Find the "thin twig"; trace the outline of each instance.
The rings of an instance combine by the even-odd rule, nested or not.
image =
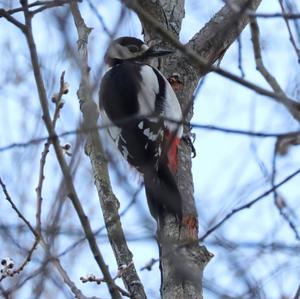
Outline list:
[[[38,184],[35,190],[36,190],[36,195],[37,197],[36,202],[37,200],[36,215],[36,230],[39,232],[37,233],[41,233],[41,221],[42,201],[42,190],[44,178],[45,178],[44,173],[44,169],[45,167],[47,154],[49,153],[50,143],[48,140],[44,145],[44,148],[42,152],[40,162],[39,175]]]
[[[39,240],[39,235],[28,220],[25,218],[21,212],[14,203],[11,198],[8,192],[4,183],[0,176],[0,184],[1,186],[6,199],[10,204],[13,210],[15,211],[19,218],[23,219],[22,220],[27,226],[33,234],[37,240],[38,238]]]
[[[287,223],[293,232],[295,237],[299,242],[300,240],[300,235],[297,229],[297,225],[293,222],[290,216],[291,213],[290,212],[288,209],[287,203],[283,197],[276,192],[274,194],[274,203],[279,212],[279,213]]]
[[[242,42],[240,34],[237,39],[238,47],[238,67],[240,71],[242,79],[243,78],[245,77],[245,73],[243,68],[242,57]]]
[[[277,190],[274,190],[273,195],[274,203],[279,212],[279,213],[288,224],[294,233],[296,239],[300,241],[300,236],[295,224],[293,222],[289,215],[288,210],[287,212],[288,207],[286,202],[284,198],[279,194],[278,194]],[[274,147],[272,161],[271,185],[274,188],[277,171],[276,164],[277,160],[277,156],[280,144],[280,138],[275,142]]]
[[[209,130],[232,134],[262,138],[280,138],[295,137],[299,135],[300,131],[296,131],[281,133],[277,133],[259,132],[236,129],[227,128],[213,125],[200,124],[196,123],[190,123],[190,125],[193,129]],[[0,152],[4,152],[13,149],[18,148],[22,148],[38,144],[48,139],[53,140],[51,139],[59,138],[72,135],[81,134],[86,134],[95,131],[109,128],[110,127],[115,126],[115,124],[111,124],[107,125],[101,125],[93,127],[87,128],[82,128],[63,132],[54,136],[48,136],[31,139],[25,142],[13,143],[0,147]],[[130,120],[118,121],[116,125],[126,123],[131,121],[135,119],[143,119],[143,117],[139,118],[131,118]],[[167,120],[171,122],[177,123],[179,122],[168,118],[162,118],[163,120]],[[184,125],[189,125],[187,122],[183,122]]]
[[[260,34],[258,25],[256,19],[252,17],[250,20],[251,35],[256,65],[258,70],[262,75],[277,95],[279,95],[281,99],[281,103],[285,105],[285,106],[289,111],[296,119],[300,120],[299,115],[299,111],[294,107],[296,106],[292,105],[289,99],[284,92],[275,78],[265,67],[262,59],[260,41]]]
[[[270,194],[290,180],[296,176],[300,173],[300,169],[298,169],[273,187],[254,199],[243,205],[234,209],[228,214],[220,221],[206,232],[204,235],[199,238],[200,243],[201,242],[206,238],[214,231],[220,227],[222,225],[229,219],[237,213],[243,210],[248,209],[253,205]]]
[[[8,21],[13,24],[17,27],[18,27],[24,34],[26,30],[26,26],[22,23],[17,20],[13,17],[6,11],[4,9],[0,9],[0,18],[3,17]]]
[[[265,251],[267,250],[271,252],[272,253],[275,251],[287,252],[285,253],[290,256],[294,254],[296,255],[300,252],[300,247],[299,243],[297,244],[288,244],[283,241],[281,242],[275,242],[267,243],[259,241],[239,241],[235,242],[227,240],[225,241],[228,242],[232,248],[238,248],[253,249],[253,250],[257,249]],[[218,240],[207,240],[206,243],[207,245],[212,246],[222,247],[224,244]]]
[[[263,18],[277,18],[294,19],[299,19],[300,17],[300,13],[258,13],[251,11],[249,11],[247,12],[250,17]]]
[[[298,12],[297,5],[295,1],[293,0],[285,0],[286,9],[288,12],[293,14],[298,13],[299,17],[300,15]],[[298,18],[297,19],[293,19],[293,23],[295,30],[298,42],[299,44],[300,40],[300,24]]]
[[[137,0],[123,0],[127,7],[135,11],[144,21],[153,26],[160,35],[189,59],[194,66],[200,68],[204,74],[205,73],[212,71],[235,82],[240,84],[260,94],[271,98],[282,104],[289,110],[295,110],[293,116],[300,120],[300,114],[295,113],[300,110],[300,104],[295,100],[290,98],[285,95],[275,93],[265,89],[253,83],[231,73],[225,70],[215,66],[208,63],[195,52],[178,41],[178,39],[162,27],[158,21],[142,8],[139,4]]]
[[[160,260],[157,258],[151,258],[149,262],[148,262],[142,267],[141,267],[140,271],[146,270],[151,271],[153,266]]]
[[[90,7],[92,11],[96,16],[103,29],[104,32],[112,39],[114,36],[114,34],[110,32],[110,31],[105,23],[103,18],[98,11],[97,8],[91,0],[87,0],[88,4]]]
[[[132,199],[120,214],[120,218],[121,218],[126,215],[126,214],[129,210],[136,202],[138,194],[143,190],[143,184],[140,185],[140,186],[133,195]],[[58,257],[64,256],[65,255],[74,249],[84,241],[86,240],[86,237],[83,237],[72,244],[65,249],[60,253],[59,252]],[[94,234],[96,237],[100,235],[101,232],[105,229],[107,225],[112,225],[115,220],[113,219],[112,219],[103,226],[97,229]]]
[[[40,242],[36,239],[33,244],[29,251],[28,252],[28,253],[22,264],[15,270],[12,272],[12,276],[16,274],[18,274],[22,271],[23,271],[26,265],[30,262],[34,251],[37,247],[39,243]]]
[[[110,180],[108,172],[108,162],[105,157],[100,137],[97,131],[92,131],[87,136],[87,140],[85,150],[90,159],[95,180],[95,184],[97,189],[100,203],[110,242],[113,249],[118,266],[132,264],[132,255],[127,245],[125,236],[118,213],[119,206],[119,202],[111,188]],[[98,111],[96,105],[91,96],[92,94],[89,79],[88,50],[87,46],[88,42],[88,38],[91,28],[87,27],[76,2],[69,5],[77,31],[78,37],[78,49],[80,61],[81,79],[79,88],[77,93],[84,121],[84,128],[92,128],[97,126]],[[140,298],[147,298],[143,286],[137,273],[134,264],[130,268],[122,277],[125,286],[129,293]],[[124,9],[120,12],[119,22],[121,23],[124,16]]]
[[[42,192],[43,182],[45,177],[44,172],[46,161],[47,154],[49,153],[49,149],[51,144],[51,140],[49,137],[44,145],[44,148],[41,155],[40,163],[39,176],[38,185],[36,189],[37,197],[36,220],[36,229],[40,235],[41,232],[41,220],[42,198]],[[57,120],[58,120],[60,112],[63,106],[63,102],[61,100],[64,93],[66,93],[66,88],[65,84],[64,79],[65,72],[63,71],[60,78],[60,89],[57,95],[53,97],[55,104],[55,110],[52,122],[54,128],[55,128]]]
[[[36,238],[36,242],[40,243],[45,252],[49,253],[50,259],[50,260],[60,274],[64,281],[70,288],[74,295],[79,299],[89,299],[88,297],[84,296],[81,292],[75,285],[68,275],[67,273],[61,265],[60,261],[56,258],[52,257],[51,256],[49,252],[49,247],[43,238],[33,227],[30,223],[20,211],[14,203],[11,198],[2,179],[0,177],[0,184],[7,201],[10,203],[13,209],[26,225],[35,237]],[[32,253],[30,250],[29,254],[25,260],[25,261],[29,262],[29,260],[36,246],[32,246]]]
[[[17,207],[14,203],[9,194],[4,183],[0,176],[0,184],[2,188],[2,190],[6,198],[6,199],[10,204],[13,209],[22,220],[27,226],[34,235],[35,237],[35,241],[32,247],[29,251],[27,256],[24,260],[24,261],[17,270],[13,271],[12,270],[12,276],[21,272],[24,268],[26,264],[30,261],[31,257],[39,242],[40,238],[38,233]],[[3,275],[0,279],[0,282],[4,277]]]
[[[294,232],[295,238],[300,241],[300,236],[296,226],[291,219],[287,210],[288,208],[287,204],[284,198],[279,194],[278,194],[277,190],[274,190],[273,195],[274,203],[279,212],[279,213],[288,224],[293,232]],[[271,186],[274,187],[277,172],[275,171],[277,170],[276,166],[278,150],[280,145],[280,139],[277,139],[277,140],[274,145],[273,155],[272,160],[272,167],[271,182]]]
[[[60,6],[62,6],[71,2],[72,1],[82,1],[80,0],[55,0],[51,1],[36,1],[27,5],[29,9],[37,6],[41,6],[46,8],[50,8]],[[24,12],[24,8],[22,6],[20,7],[14,8],[6,11],[7,14],[12,15],[16,13],[23,12]],[[35,11],[32,12],[35,13]],[[0,17],[1,19],[1,14]]]
[[[97,278],[95,275],[91,274],[92,275],[87,275],[87,277],[80,277],[80,280],[83,282],[81,283],[94,282],[98,284],[101,284],[102,282],[106,282],[104,278]],[[127,265],[123,265],[123,266],[119,268],[117,273],[113,278],[114,281],[123,276],[124,274],[128,269],[130,267],[133,265],[133,262],[132,262]],[[132,297],[128,292],[121,288],[122,287],[117,286],[117,287],[120,292],[122,296],[126,296],[127,297],[132,298]]]
[[[73,179],[66,161],[58,138],[55,130],[53,126],[49,111],[47,97],[41,71],[34,39],[32,31],[32,16],[29,11],[27,1],[21,5],[24,7],[25,22],[27,29],[25,35],[30,53],[33,70],[39,96],[40,103],[43,113],[43,119],[49,135],[54,137],[52,141],[58,162],[63,173],[67,190],[68,190],[68,195],[76,211],[88,240],[90,247],[95,259],[105,278],[110,292],[113,298],[120,298],[118,291],[115,287],[105,262],[93,234],[88,218],[84,212],[84,211],[78,196],[73,183]]]
[[[279,0],[279,3],[281,7],[283,13],[283,17],[286,24],[288,30],[289,36],[290,41],[296,53],[298,60],[299,65],[300,63],[300,49],[297,45],[291,30],[290,25],[288,19],[284,16],[285,12],[285,9],[282,0]]]

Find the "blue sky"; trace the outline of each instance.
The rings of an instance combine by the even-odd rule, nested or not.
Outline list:
[[[270,175],[274,140],[244,137],[195,129],[197,156],[193,161],[195,195],[200,221],[200,235],[236,207],[254,198],[269,188],[270,184],[262,170],[266,170]],[[249,263],[249,279],[257,281],[266,292],[266,298],[279,298],[280,293],[290,297],[294,294],[299,283],[299,258],[282,253],[259,253],[255,250],[239,248],[225,250],[208,242],[224,238],[233,242],[281,242],[285,244],[297,244],[293,233],[274,206],[272,196],[268,196],[250,209],[237,214],[209,238],[205,244],[216,255],[206,268],[204,276],[209,283],[215,283],[232,295],[241,294],[245,289],[244,280],[236,272],[231,260],[241,264]],[[11,25],[0,18],[1,33],[0,54],[4,58],[1,64],[0,81],[0,147],[11,143],[24,141],[46,134],[42,121],[25,42],[22,34]],[[215,74],[209,74],[195,102],[193,123],[212,124],[225,127],[267,132],[286,132],[299,129],[299,126],[283,108],[269,99],[261,96]],[[47,13],[34,18],[34,32],[49,98],[57,89],[61,71],[66,69],[66,79],[70,85],[70,93],[65,96],[65,104],[58,126],[59,132],[76,128],[80,117],[76,95],[79,79],[79,73],[63,51],[62,44],[64,40],[51,14]],[[35,219],[35,190],[42,144],[33,147],[17,149],[0,153],[1,164],[0,173],[16,201],[29,219]],[[294,96],[299,70],[295,53],[288,40],[287,29],[282,19],[259,19],[264,63],[289,95]],[[154,240],[143,239],[156,231],[152,220],[145,222],[145,215],[150,219],[142,192],[137,203],[121,220],[129,240],[134,237],[138,241],[128,241],[134,256],[134,261],[138,269],[153,257],[158,257],[157,247]],[[81,146],[74,158],[74,169],[78,166],[74,180],[80,197],[95,229],[103,225],[89,163]],[[100,274],[85,244],[62,258],[63,265],[68,268],[72,265],[71,277],[87,296],[97,295],[107,298],[105,286],[80,284],[79,277],[87,273]],[[193,1],[187,1],[181,36],[183,42],[188,41],[209,19],[223,5],[222,1],[211,1],[209,6]],[[108,38],[95,16],[85,4],[80,7],[88,25],[94,28],[90,38],[90,54],[91,77],[94,81],[100,67]],[[53,153],[50,152],[46,170],[43,220],[45,224],[51,218],[51,212],[61,180],[61,175]],[[242,48],[242,61],[246,79],[269,89],[267,84],[255,68],[249,28],[241,34]],[[121,210],[130,202],[132,189],[139,185],[139,178],[117,157],[123,172],[130,182],[123,183],[112,169],[112,178],[114,190],[121,202]],[[299,149],[293,147],[286,156],[278,159],[277,180],[281,180],[299,167]],[[295,214],[299,214],[299,188],[300,178],[296,177],[279,190]],[[119,1],[100,1],[97,7],[107,26],[113,30],[120,11]],[[158,298],[160,280],[157,264],[151,272],[145,271],[139,272],[150,298]],[[141,28],[134,13],[129,13],[117,36],[127,35],[141,37]],[[235,42],[224,57],[220,66],[240,76],[237,62],[238,48]],[[70,204],[67,200],[62,211],[64,221],[61,229],[79,229],[79,222]],[[116,269],[113,254],[105,237],[98,241],[113,274]],[[2,202],[1,223],[21,223],[6,202]],[[258,12],[280,12],[278,1],[269,0],[262,3]],[[54,247],[60,252],[78,237],[58,236]],[[24,247],[29,247],[32,239],[29,234],[20,235],[16,233],[16,237]],[[71,22],[67,28],[75,48],[76,33]],[[31,298],[31,289],[29,285],[20,291],[23,298]],[[29,265],[28,271],[38,265],[40,249],[33,263]],[[22,260],[22,252],[14,247],[16,261]],[[11,243],[2,247],[6,257],[11,251]],[[75,135],[61,139],[74,145]],[[207,290],[204,298],[219,298]],[[299,229],[299,219],[295,216],[295,223]]]

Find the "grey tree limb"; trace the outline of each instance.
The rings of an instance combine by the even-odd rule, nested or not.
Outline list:
[[[241,0],[227,3],[191,40],[187,45],[182,45],[178,40],[182,18],[184,14],[184,1],[151,1],[152,9],[148,5],[147,10],[136,1],[123,0],[125,4],[137,13],[142,23],[146,41],[159,40],[159,36],[168,44],[176,47],[177,51],[176,55],[166,58],[160,68],[160,69],[168,79],[175,73],[179,74],[179,85],[175,86],[175,91],[183,109],[185,123],[189,123],[193,114],[193,107],[192,98],[200,78],[209,71],[214,71],[259,92],[270,95],[269,91],[264,90],[251,83],[212,65],[214,61],[221,57],[249,22],[249,16],[245,13],[247,8],[255,11],[262,0]],[[204,247],[199,246],[197,241],[198,231],[198,223],[191,168],[191,149],[182,142],[179,153],[179,168],[177,176],[178,183],[184,202],[184,225],[180,228],[171,216],[166,218],[164,223],[159,225],[158,232],[161,250],[160,254],[161,260],[160,266],[162,274],[161,294],[163,298],[202,298],[202,287],[201,282],[204,267],[212,256]],[[182,13],[170,14],[177,3],[181,5]],[[175,246],[186,242],[191,242],[192,246],[186,247]],[[185,124],[184,133],[189,134],[190,127]],[[170,23],[175,24],[171,30]],[[164,12],[157,15],[157,11]]]
[[[32,15],[28,8],[28,1],[22,1],[21,3],[24,11],[25,21],[25,27],[20,28],[17,24],[14,24],[21,29],[25,35],[29,50],[35,80],[39,97],[40,104],[42,109],[44,122],[49,135],[55,136],[52,141],[56,156],[64,177],[66,186],[69,193],[68,195],[76,211],[86,235],[92,252],[93,252],[95,259],[105,278],[110,291],[113,298],[119,298],[117,288],[115,287],[109,272],[105,264],[104,260],[93,235],[91,227],[87,217],[85,214],[75,189],[70,171],[65,159],[62,149],[50,116],[47,97],[44,83],[40,68],[38,56],[36,47],[32,31]],[[6,17],[9,22],[11,18]]]
[[[50,259],[51,262],[58,272],[62,278],[65,283],[70,289],[76,298],[81,299],[97,299],[96,297],[90,298],[87,297],[82,294],[81,290],[77,288],[75,284],[70,278],[68,274],[62,266],[60,261],[57,257],[52,257],[50,253],[50,249],[43,237],[42,234],[35,229],[33,227],[30,223],[18,208],[13,201],[4,183],[0,177],[0,185],[7,201],[9,202],[12,208],[29,229],[35,237],[35,242],[32,248],[29,252],[27,257],[24,262],[19,268],[19,271],[22,271],[24,267],[29,261],[33,252],[39,243],[45,252],[49,253]],[[3,278],[3,275],[0,279],[0,282]]]
[[[87,27],[80,13],[77,3],[73,2],[70,6],[78,34],[78,49],[81,62],[81,80],[79,89],[77,94],[80,101],[80,105],[84,120],[84,126],[87,131],[87,139],[85,149],[86,153],[89,157],[91,162],[94,178],[104,219],[108,234],[108,237],[116,258],[118,266],[127,267],[122,276],[123,281],[132,298],[147,298],[143,286],[139,278],[132,260],[132,254],[128,248],[118,212],[120,204],[112,190],[108,170],[108,164],[103,149],[98,130],[93,130],[94,127],[97,127],[98,111],[97,106],[91,97],[89,81],[89,70],[87,52],[88,37],[91,29]]]
[[[179,42],[176,36],[175,36],[169,32],[158,22],[156,17],[152,16],[149,12],[144,10],[137,1],[133,1],[123,0],[126,5],[138,14],[142,22],[151,24],[152,26],[163,39],[165,42],[179,50],[176,54],[164,60],[160,68],[166,77],[170,77],[174,72],[180,75],[182,82],[182,87],[189,86],[193,93],[199,81],[199,78],[209,72],[214,72],[260,94],[268,97],[282,104],[287,107],[287,104],[291,108],[295,109],[293,116],[300,117],[295,115],[300,113],[300,104],[295,100],[286,96],[284,96],[263,88],[230,72],[212,64],[217,58],[222,58],[227,49],[234,40],[231,36],[230,43],[226,42],[226,48],[222,47],[222,51],[216,50],[218,48],[216,44],[214,50],[215,55],[212,62],[207,61],[190,47]],[[192,104],[190,99],[193,97],[184,97],[185,101],[182,102],[182,106],[189,108]],[[239,13],[239,17],[243,20],[249,22],[249,16]],[[237,26],[238,19],[233,23],[231,23],[233,27]],[[234,30],[237,38],[238,30]],[[178,93],[185,89],[184,87],[182,90],[178,90],[177,93]],[[212,22],[210,26],[214,26],[214,22]]]
[[[197,33],[194,36],[187,44],[187,46],[197,52],[199,56],[209,64],[211,64],[221,57],[231,44],[233,43],[249,22],[248,10],[251,9],[252,12],[255,12],[262,0],[235,0],[233,1],[228,1],[231,5],[226,4],[219,12],[215,14],[203,28]],[[207,70],[197,70],[201,73]]]

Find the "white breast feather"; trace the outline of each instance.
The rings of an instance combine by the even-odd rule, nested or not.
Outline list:
[[[183,133],[183,128],[181,124],[176,123],[177,120],[177,122],[181,122],[182,120],[182,113],[180,105],[175,93],[169,82],[164,78],[165,82],[166,82],[165,109],[165,117],[169,119],[174,120],[176,122],[167,121],[165,121],[165,126],[172,132],[176,132],[177,136],[177,137],[181,138]]]
[[[175,122],[181,122],[182,120],[182,111],[179,102],[175,93],[173,89],[167,79],[163,76],[159,70],[157,70],[159,73],[163,78],[166,84],[164,107],[165,117],[169,119],[176,121],[174,122],[170,121],[166,121],[164,122],[166,127],[171,131],[169,132],[176,132],[177,137],[181,139],[183,132],[183,126]]]
[[[140,70],[140,74],[142,78],[140,89],[140,91],[138,95],[138,98],[140,110],[139,112],[141,116],[143,115],[147,116],[153,113],[155,108],[155,103],[156,95],[158,94],[159,90],[159,84],[155,73],[151,67],[147,65],[143,65]]]

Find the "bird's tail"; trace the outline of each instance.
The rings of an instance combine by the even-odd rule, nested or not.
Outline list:
[[[173,175],[170,169],[166,163],[159,162],[157,169],[148,169],[148,168],[144,171],[144,178],[146,194],[147,199],[150,211],[153,217],[158,220],[162,217],[164,213],[168,213],[172,214],[176,216],[177,220],[181,222],[182,218],[182,201],[181,196]]]

